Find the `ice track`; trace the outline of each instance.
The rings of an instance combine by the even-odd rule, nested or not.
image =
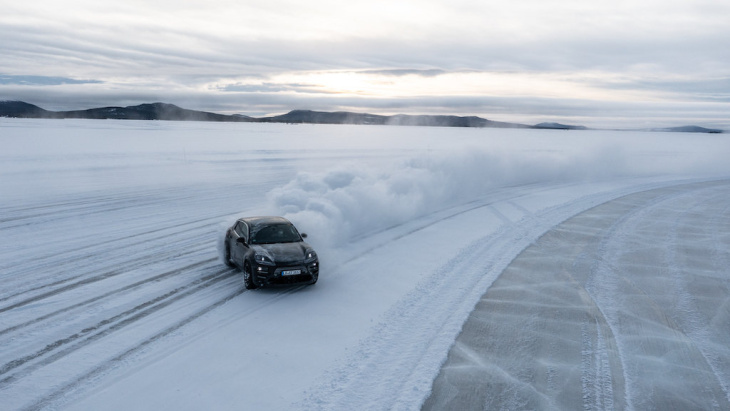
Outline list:
[[[727,409],[730,405],[728,369],[730,353],[726,343],[730,338],[730,273],[727,267],[730,182],[726,181],[671,186],[632,194],[587,210],[551,229],[510,263],[480,301],[466,323],[439,374],[424,409],[679,409],[688,410]]]
[[[403,136],[403,128],[249,126],[133,123],[53,122],[0,122],[0,131],[18,131],[17,140],[2,133],[0,196],[0,408],[12,410],[59,409],[182,409],[414,409],[435,404],[442,386],[444,360],[458,354],[472,362],[462,369],[494,370],[503,390],[478,385],[479,400],[514,408],[527,404],[540,408],[638,409],[648,406],[725,407],[728,393],[727,303],[727,264],[727,186],[724,166],[703,177],[666,174],[663,169],[638,172],[630,166],[615,172],[615,157],[596,167],[595,160],[604,154],[600,137],[583,152],[584,138],[544,140],[545,135],[504,131],[494,137],[471,130],[416,130],[419,134]],[[218,242],[228,222],[240,215],[282,213],[297,207],[324,219],[306,228],[324,266],[317,286],[244,291],[240,274],[221,263]],[[550,265],[582,272],[580,297],[596,320],[564,329],[555,297],[558,281],[531,282],[519,275],[529,268],[534,275]],[[473,308],[488,303],[499,331],[492,340],[507,352],[485,361],[483,352],[456,339]],[[670,386],[675,380],[656,378],[668,369],[698,381],[673,397],[657,390],[645,376]],[[672,352],[677,334],[692,360],[667,356],[664,363],[634,350],[635,342]],[[627,159],[682,158],[693,141],[673,154],[640,143]],[[635,338],[656,307],[665,307],[648,341]],[[43,133],[48,124],[70,129],[67,147]],[[626,212],[595,214],[595,210],[624,210],[614,205],[629,197],[649,199]],[[565,342],[576,345],[565,366],[556,361]],[[514,324],[524,324],[523,331],[553,324],[537,335],[514,335]],[[524,257],[553,245],[545,264]],[[490,295],[516,291],[514,305]],[[449,152],[454,140],[480,148]],[[685,365],[704,363],[699,380]],[[271,202],[272,189],[285,201],[278,210]],[[703,271],[688,278],[684,267],[700,267]],[[208,135],[218,136],[219,151],[212,150]],[[332,227],[347,234],[332,242]],[[26,134],[44,143],[26,146]],[[332,170],[324,175],[300,174],[311,170]],[[666,284],[665,294],[646,284]],[[430,144],[447,152],[435,157]],[[689,392],[703,392],[702,403]],[[110,133],[101,143],[98,130]],[[529,375],[545,378],[542,386]],[[502,143],[501,155],[490,151]]]

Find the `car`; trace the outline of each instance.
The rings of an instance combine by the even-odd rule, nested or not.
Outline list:
[[[290,221],[282,217],[267,216],[240,218],[226,231],[224,243],[224,260],[227,265],[243,271],[244,285],[246,289],[254,289],[268,286],[306,284],[312,285],[317,282],[320,268],[318,257],[313,248],[303,240],[308,236],[299,232]]]

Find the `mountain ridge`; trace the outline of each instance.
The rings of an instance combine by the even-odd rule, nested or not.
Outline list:
[[[568,130],[589,130],[588,127],[550,122],[545,122],[534,125],[494,121],[475,116],[437,115],[380,115],[342,111],[330,112],[297,109],[281,115],[256,118],[239,114],[229,115],[186,109],[167,103],[156,102],[123,107],[114,106],[68,111],[50,111],[24,101],[0,101],[0,117],[63,119],[104,119],[137,120],[192,121],[276,123],[305,124],[336,124],[447,127],[506,128]],[[692,125],[679,127],[645,129],[640,131],[698,132],[703,133],[722,133],[724,130],[712,129]]]

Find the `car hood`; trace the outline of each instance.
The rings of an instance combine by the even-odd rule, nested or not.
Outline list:
[[[306,256],[306,252],[312,248],[305,242],[296,242],[294,243],[286,243],[268,244],[252,245],[252,249],[257,253],[264,254],[275,262],[277,263],[284,262],[298,262],[304,260]]]

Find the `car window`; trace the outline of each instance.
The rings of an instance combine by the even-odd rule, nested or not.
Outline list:
[[[260,227],[253,235],[251,242],[253,244],[262,244],[285,243],[302,241],[300,235],[294,226],[290,224],[277,224]]]
[[[239,236],[244,238],[247,242],[248,240],[248,232],[247,225],[243,222],[239,221],[236,225],[234,229]]]

